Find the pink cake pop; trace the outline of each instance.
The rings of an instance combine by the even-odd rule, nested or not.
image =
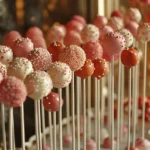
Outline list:
[[[138,28],[139,26],[136,22],[132,21],[129,22],[129,23],[125,25],[125,28],[129,30],[132,34],[135,38],[136,37]]]
[[[32,63],[34,71],[35,70],[47,70],[51,64],[52,60],[51,59],[51,55],[46,49],[40,48],[36,48],[30,52],[28,56],[28,58]]]
[[[61,53],[65,46],[64,47],[63,43],[56,41],[54,42],[52,42],[48,48],[48,50],[52,56],[52,62],[58,61],[59,59],[59,54]]]
[[[84,50],[80,47],[75,45],[71,45],[69,46],[64,48],[64,50],[60,53],[59,58],[60,61],[65,63],[69,65],[72,71],[76,71],[80,69],[84,64],[86,59],[86,56]]]
[[[146,139],[137,139],[136,142],[136,147],[140,150],[149,150],[150,148],[150,141]]]
[[[103,54],[103,49],[101,45],[98,41],[90,41],[86,43],[82,46],[82,47],[85,52],[86,56],[87,59],[91,59],[92,61],[96,59],[101,58]]]
[[[0,45],[0,62],[6,65],[7,67],[11,61],[12,63],[13,58],[13,54],[12,49],[6,46]]]
[[[14,42],[13,47],[12,45],[12,49],[14,53],[17,57],[27,57],[31,50],[33,50],[33,46],[34,46],[31,40],[27,38],[20,38],[15,41]]]
[[[115,33],[110,33],[105,36],[104,37],[101,41],[102,46],[104,51],[107,52],[110,57],[111,57],[116,54],[119,54],[125,47],[126,41],[125,43],[125,38],[118,32],[113,32]]]
[[[136,8],[129,8],[127,11],[126,15],[125,16],[125,20],[127,23],[131,21],[134,21],[138,23],[141,21],[142,17],[140,11]]]
[[[104,27],[108,22],[107,18],[106,17],[97,15],[94,19],[93,22],[93,24],[99,28],[99,29],[104,28]]]
[[[124,17],[121,11],[117,10],[115,10],[111,13],[111,17],[118,17],[122,19],[124,18]]]
[[[27,59],[22,57],[18,58],[20,57],[16,57],[14,60],[9,66],[7,71],[9,76],[14,76],[20,79],[20,80],[24,80],[26,77],[26,76],[32,72],[33,72],[32,63]]]
[[[81,32],[81,37],[84,43],[89,42],[87,41],[98,40],[100,35],[99,29],[94,25],[90,24],[89,24],[85,26]]]
[[[35,71],[31,73],[26,77],[26,78],[24,82],[27,88],[28,96],[35,100],[39,100],[48,95],[51,91],[51,90],[53,87],[52,81],[50,77],[46,72],[42,71]]]
[[[71,31],[67,32],[67,33],[64,38],[64,43],[67,47],[68,46],[72,44],[80,46],[82,42],[81,37],[79,33],[75,31]]]
[[[86,25],[86,21],[85,18],[79,15],[74,15],[72,18],[72,20],[75,20],[79,22],[85,26]]]
[[[38,48],[38,47],[46,49],[47,48],[45,39],[41,36],[35,36],[31,37],[31,39],[32,43],[33,41],[34,47],[34,48]]]
[[[19,38],[21,38],[21,36],[19,32],[15,31],[10,31],[12,32],[9,32],[5,35],[3,43],[5,44],[3,45],[5,45],[12,48],[13,44],[13,42]]]
[[[112,57],[109,56],[107,52],[103,51],[103,54],[102,59],[103,57],[106,61],[111,62],[112,61]],[[117,60],[119,58],[119,54],[115,54],[117,55],[114,55],[114,60]]]
[[[6,65],[5,65],[0,62],[0,72],[4,78],[7,76],[7,69]]]
[[[105,25],[107,26],[104,26],[104,27],[100,29],[100,40],[102,40],[105,35],[111,32],[114,32],[113,28],[109,26]]]
[[[48,39],[49,43],[51,43],[55,41],[59,41],[62,42],[65,35],[66,34],[63,28],[59,25],[53,25],[48,32]]]
[[[22,105],[22,104],[26,99],[27,93],[26,88],[23,82],[15,77],[9,76],[11,77],[7,77],[4,79],[3,80],[0,85],[0,102],[4,103],[5,104],[10,107],[18,107]]]
[[[80,33],[81,31],[84,27],[84,25],[78,21],[76,20],[73,20],[69,21],[66,25],[67,32],[74,30],[75,31]]]
[[[63,143],[66,145],[71,145],[72,143],[72,135],[70,134],[65,134],[63,137]]]
[[[96,142],[94,140],[90,139],[89,138],[86,142],[86,150],[97,150],[96,146]]]
[[[43,103],[44,107],[47,111],[54,112],[59,111],[59,95],[56,93],[52,92],[50,93],[45,97],[43,99]],[[63,100],[61,100],[62,102],[62,106],[63,104]]]
[[[127,29],[124,28],[118,31],[118,32],[122,34],[124,36],[126,43],[125,47],[127,48],[131,46],[133,43],[134,38],[133,37],[132,33]]]
[[[103,147],[106,148],[111,148],[111,141],[109,137],[108,137],[104,139]],[[113,143],[116,150],[116,138],[115,138]]]
[[[67,86],[68,86],[71,81],[72,77],[71,69],[70,68],[67,64],[60,62],[55,62],[53,63],[52,63],[48,70],[48,74],[49,74],[53,82],[53,86],[56,88],[63,88]]]
[[[30,38],[34,36],[42,36],[43,38],[43,33],[41,29],[39,27],[35,26],[30,28],[29,28],[26,33],[26,37]]]
[[[122,29],[124,26],[123,20],[118,17],[111,17],[108,22],[108,25],[112,27],[114,30],[115,31]]]
[[[148,23],[144,23],[140,24],[140,26],[138,28],[137,35],[137,39],[143,42],[147,42],[150,41],[150,24]]]
[[[43,145],[42,148],[42,150],[50,150],[50,149],[49,145]]]

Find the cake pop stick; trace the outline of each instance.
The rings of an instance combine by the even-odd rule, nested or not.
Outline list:
[[[81,81],[77,76],[77,81],[76,79],[77,83],[76,82],[77,86],[77,90],[76,92],[77,94],[77,98],[76,96],[77,100],[77,144],[78,142],[77,146],[77,150],[80,150],[80,91],[79,93],[80,88],[79,88],[81,85]]]
[[[24,106],[23,103],[20,109],[21,119],[21,138],[22,146],[22,150],[25,150],[25,128],[24,115]]]
[[[41,101],[41,109],[42,121],[42,125],[43,139],[43,145],[46,145],[46,141],[45,128],[45,113],[43,103],[43,98]]]
[[[49,141],[51,149],[53,150],[54,149],[53,144],[53,134],[52,129],[53,131],[52,126],[52,113],[50,112],[48,112],[48,116],[49,124],[49,135],[50,141]]]
[[[120,112],[121,114],[120,110],[121,112],[120,106],[121,100],[120,96],[121,97],[120,95],[121,91],[120,92],[121,88],[121,61],[119,57],[119,64],[118,79],[118,98],[117,113],[117,150],[121,149],[120,148],[120,128],[121,128],[123,127],[119,125],[121,125],[120,122]]]
[[[2,120],[1,118],[2,126],[2,132],[3,140],[4,150],[7,150],[6,135],[5,122],[5,109],[4,104],[1,104],[1,114]]]
[[[83,149],[86,150],[86,81],[84,78],[83,83],[83,130],[84,134],[83,132],[84,136],[83,139],[84,137],[83,142]]]
[[[59,88],[58,90],[59,94],[59,138],[60,142],[59,149],[62,150],[63,150],[63,145],[62,140],[63,142],[62,137],[62,100],[61,102],[62,96],[62,89]]]
[[[53,137],[54,145],[54,150],[57,150],[57,143],[56,136],[57,138],[56,126],[57,128],[56,123],[56,112],[53,112],[53,129],[54,127],[53,132],[54,130],[53,134],[54,138]]]

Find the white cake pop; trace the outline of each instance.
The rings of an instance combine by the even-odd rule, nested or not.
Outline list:
[[[136,147],[140,150],[150,150],[150,141],[146,139],[138,139],[136,142]]]
[[[81,32],[81,37],[84,43],[89,42],[87,41],[98,40],[99,39],[100,33],[98,27],[94,26],[96,25],[89,24],[85,26]]]
[[[122,29],[124,25],[123,20],[118,17],[111,17],[109,21],[108,20],[108,25],[114,29],[114,31]]]
[[[4,79],[7,75],[7,69],[6,65],[5,65],[0,62],[0,72],[2,75]]]
[[[70,68],[67,64],[60,62],[56,62],[52,63],[52,64],[48,70],[48,73],[52,79],[54,87],[57,88],[63,88],[67,86],[68,86],[68,85],[71,81],[72,77],[72,73]]]
[[[6,46],[0,45],[0,62],[6,65],[7,67],[11,61],[12,63],[13,58],[13,54],[12,49]]]
[[[133,39],[134,39],[132,34],[128,29],[122,28],[124,29],[119,30],[119,34],[120,33],[124,36],[126,43],[126,45],[124,46],[129,47],[133,44]]]
[[[148,23],[143,23],[139,25],[137,33],[137,39],[143,42],[147,42],[150,41],[150,24]]]
[[[32,72],[33,72],[32,64],[28,59],[21,57],[16,57],[14,60],[9,66],[7,71],[9,76],[15,76],[20,79],[23,80],[27,77],[26,76]]]
[[[26,78],[24,82],[27,88],[28,96],[35,100],[39,100],[45,96],[47,96],[51,91],[51,90],[53,87],[52,81],[50,77],[46,72],[42,71],[35,71],[31,73],[26,77]]]

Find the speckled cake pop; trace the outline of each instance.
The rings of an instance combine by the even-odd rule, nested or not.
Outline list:
[[[104,51],[107,52],[110,57],[111,57],[116,54],[119,54],[125,47],[126,42],[124,36],[118,32],[114,32],[113,34],[112,32],[108,34],[104,36],[104,37],[101,41],[102,46]]]
[[[26,77],[26,78],[24,82],[27,88],[28,96],[33,99],[35,100],[39,100],[48,95],[51,91],[51,90],[53,87],[52,81],[50,77],[46,72],[42,71],[35,71],[31,73]]]
[[[51,54],[45,49],[41,48],[36,48],[30,52],[28,56],[28,58],[32,63],[34,71],[35,70],[47,70],[51,64],[52,62],[51,58]]]
[[[133,43],[133,38],[134,40],[132,33],[128,30],[124,28],[118,31],[118,32],[122,34],[124,37],[126,42],[126,46],[124,47],[130,47]]]
[[[22,104],[26,99],[27,93],[26,88],[23,82],[15,77],[10,76],[3,79],[3,80],[0,84],[0,102],[4,103],[5,104],[10,107],[18,107],[22,105]]]
[[[80,33],[79,33],[75,31],[70,31],[65,35],[64,40],[64,45],[68,46],[73,44],[76,45],[80,46],[82,42],[81,38]]]
[[[115,31],[122,29],[124,26],[123,20],[118,17],[111,17],[108,22],[108,25],[112,27],[114,30]]]
[[[52,92],[50,93],[45,97],[43,99],[43,103],[44,107],[47,111],[54,112],[59,111],[59,94],[57,93]],[[63,106],[63,101],[64,100],[61,100],[62,102],[61,102]]]
[[[13,58],[13,54],[12,49],[6,46],[0,45],[0,62],[6,65],[7,67],[11,61],[12,63]]]
[[[97,15],[92,22],[92,23],[100,29],[104,27],[108,22],[107,18],[103,16]]]
[[[87,59],[91,59],[92,61],[96,59],[101,58],[103,54],[103,49],[101,45],[98,41],[90,41],[86,43],[82,46],[82,47],[85,52],[86,56]]]
[[[53,63],[52,63],[48,70],[48,74],[49,74],[53,82],[53,86],[56,88],[63,88],[67,86],[68,86],[71,81],[72,77],[71,69],[70,68],[67,64],[60,62],[55,62]]]
[[[5,65],[0,62],[0,73],[3,75],[4,79],[7,75],[7,69],[6,65]]]
[[[15,40],[13,45],[12,47],[13,53],[14,51],[15,56],[20,57],[27,57],[31,50],[33,50],[34,46],[32,42],[29,38],[20,38],[16,40],[16,42]]]
[[[69,46],[64,48],[64,50],[60,53],[59,58],[60,61],[65,63],[69,65],[72,71],[76,71],[80,69],[84,64],[86,59],[86,56],[84,50],[80,47],[75,45],[71,45]]]
[[[3,45],[5,45],[12,48],[13,44],[13,42],[19,38],[21,38],[21,36],[19,32],[14,30],[14,31],[9,32],[5,35],[3,43],[5,44]]]
[[[89,24],[85,26],[81,32],[81,37],[84,43],[89,42],[87,41],[98,40],[99,39],[100,33],[98,27],[94,26],[96,25]]]
[[[16,57],[13,62],[9,65],[8,70],[7,69],[8,76],[14,76],[22,80],[24,80],[28,74],[31,74],[29,73],[33,72],[32,63],[27,59],[22,57],[18,58],[20,57]]]
[[[146,42],[150,41],[150,24],[148,23],[143,23],[139,25],[137,32],[137,39],[143,42]]]

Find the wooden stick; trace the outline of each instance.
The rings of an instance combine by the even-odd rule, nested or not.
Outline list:
[[[53,150],[54,146],[53,148],[53,138],[52,125],[52,113],[50,112],[48,112],[48,116],[49,124],[49,133],[50,143],[49,141],[50,145],[50,148]]]
[[[13,108],[11,108],[13,107],[9,108],[9,150],[13,150],[14,146],[13,137]]]
[[[53,132],[54,130],[53,135],[54,139],[53,137],[54,145],[54,150],[57,150],[57,141],[56,136],[57,138],[57,134],[56,127],[57,129],[56,124],[56,112],[53,112],[53,129],[54,127]]]

